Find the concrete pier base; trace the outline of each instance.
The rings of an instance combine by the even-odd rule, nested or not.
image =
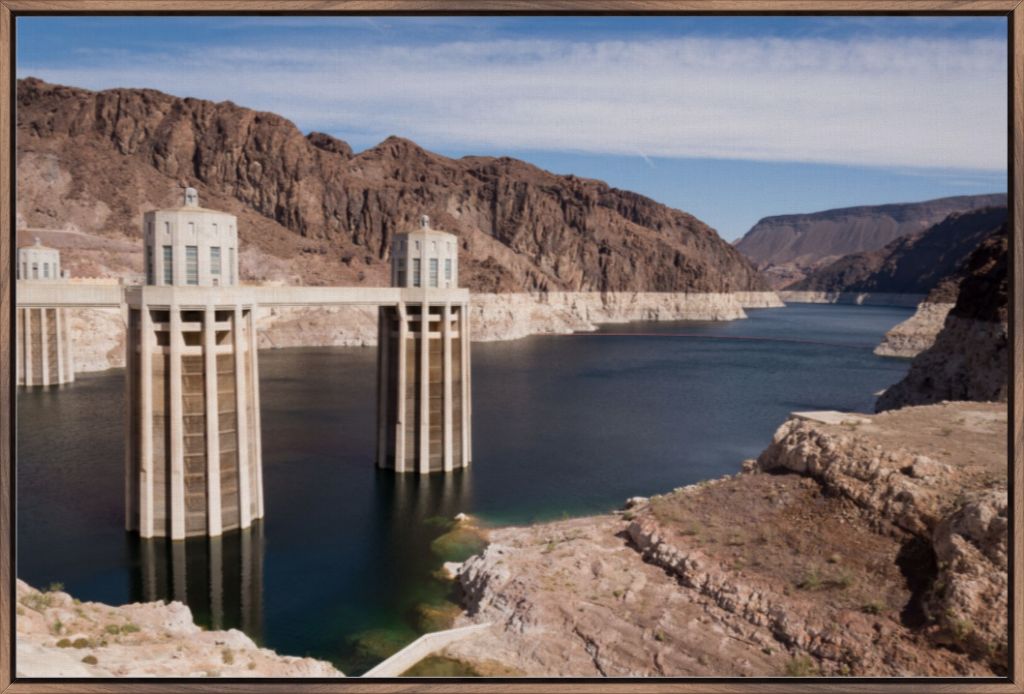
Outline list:
[[[160,288],[162,303],[149,303],[154,288],[138,287],[128,291],[128,357],[127,364],[128,442],[126,464],[126,527],[144,538],[168,537],[175,541],[196,536],[216,537],[227,531],[247,528],[263,515],[257,360],[252,305],[220,303],[216,290],[209,292],[197,306],[194,291],[183,304],[175,289]]]
[[[16,343],[15,347],[17,380],[18,386],[46,386],[74,382],[74,370],[68,309],[60,307],[18,307],[16,314]]]

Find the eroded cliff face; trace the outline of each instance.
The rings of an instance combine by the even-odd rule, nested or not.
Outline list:
[[[875,348],[874,353],[880,356],[911,358],[932,347],[945,322],[947,316],[953,307],[954,303],[935,303],[928,300],[920,303],[912,316],[887,331],[881,343]]]
[[[774,676],[783,675],[934,676],[1002,674],[1008,667],[1007,496],[1005,454],[1006,406],[977,403],[949,403],[868,416],[835,413],[791,418],[779,428],[768,448],[740,474],[685,487],[655,497],[630,499],[622,513],[491,531],[488,549],[454,568],[464,593],[466,613],[457,623],[492,623],[483,633],[448,647],[444,655],[473,664],[494,661],[520,674],[536,676]]]
[[[959,294],[932,346],[916,356],[903,380],[886,390],[877,401],[875,410],[882,411],[906,406],[952,400],[1006,401],[1009,387],[1008,276],[1008,232],[1005,223],[1002,228],[987,238],[970,257],[964,267],[959,285]]]
[[[767,288],[744,257],[695,217],[599,181],[555,175],[516,159],[475,157],[451,160],[395,136],[357,155],[343,142],[320,132],[305,136],[286,118],[225,103],[179,98],[151,90],[120,89],[98,92],[53,85],[30,78],[17,82],[19,214],[28,227],[75,230],[138,240],[142,211],[172,203],[186,181],[199,189],[205,205],[239,214],[243,276],[307,284],[385,284],[389,250],[394,233],[412,227],[421,214],[430,214],[437,226],[460,236],[461,274],[467,287],[479,292],[570,291],[711,292],[756,291]]]

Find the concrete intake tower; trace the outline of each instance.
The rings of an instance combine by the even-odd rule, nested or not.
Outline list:
[[[225,531],[249,527],[263,515],[263,502],[257,350],[254,293],[238,285],[238,240],[236,216],[200,207],[196,190],[187,188],[182,207],[147,212],[144,219],[146,285],[126,288],[125,297],[128,308],[127,371],[126,526],[144,538],[167,537],[176,540],[194,536],[219,536]]]
[[[430,228],[429,218],[423,215],[418,229],[397,235],[392,250],[392,286],[402,288],[402,300],[395,306],[382,306],[379,310],[378,339],[378,432],[377,465],[397,472],[430,473],[468,466],[471,460],[471,407],[469,313],[468,292],[455,291],[458,286],[458,237]]]
[[[27,307],[17,306],[16,311],[16,331],[17,339],[15,347],[17,384],[21,386],[46,386],[74,382],[74,366],[69,313],[65,307]],[[18,248],[16,274],[18,280],[34,283],[52,283],[67,278],[67,273],[61,271],[59,250],[42,245],[37,237],[34,244]]]

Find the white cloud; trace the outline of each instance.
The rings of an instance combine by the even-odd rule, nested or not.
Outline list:
[[[658,157],[699,157],[1001,171],[1006,167],[1006,43],[997,40],[899,39],[888,37],[862,40],[681,38],[672,40],[575,42],[530,40],[468,41],[425,46],[271,47],[182,48],[126,60],[109,56],[76,56],[91,67],[19,66],[19,76],[35,75],[51,81],[88,87],[143,86],[277,112],[296,121],[302,128],[380,136],[400,134],[432,147],[551,150]]]

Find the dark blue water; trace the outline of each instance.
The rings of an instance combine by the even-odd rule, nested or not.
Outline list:
[[[123,532],[123,372],[83,375],[71,386],[18,393],[18,576],[39,587],[60,581],[77,598],[118,604],[134,600],[179,599],[187,601],[202,623],[216,627],[240,627],[265,645],[285,653],[327,658],[352,674],[362,671],[424,629],[423,606],[443,606],[449,587],[431,576],[443,559],[430,545],[457,512],[472,513],[491,523],[515,523],[609,510],[631,495],[647,495],[738,470],[741,460],[758,455],[789,411],[810,409],[871,410],[876,392],[902,378],[908,362],[877,357],[871,351],[888,328],[909,316],[909,309],[806,305],[752,312],[748,321],[626,324],[580,335],[542,337],[473,345],[473,467],[464,472],[422,480],[375,471],[375,350],[371,348],[296,349],[260,354],[266,520],[251,532],[229,534],[219,541],[141,542]]]

